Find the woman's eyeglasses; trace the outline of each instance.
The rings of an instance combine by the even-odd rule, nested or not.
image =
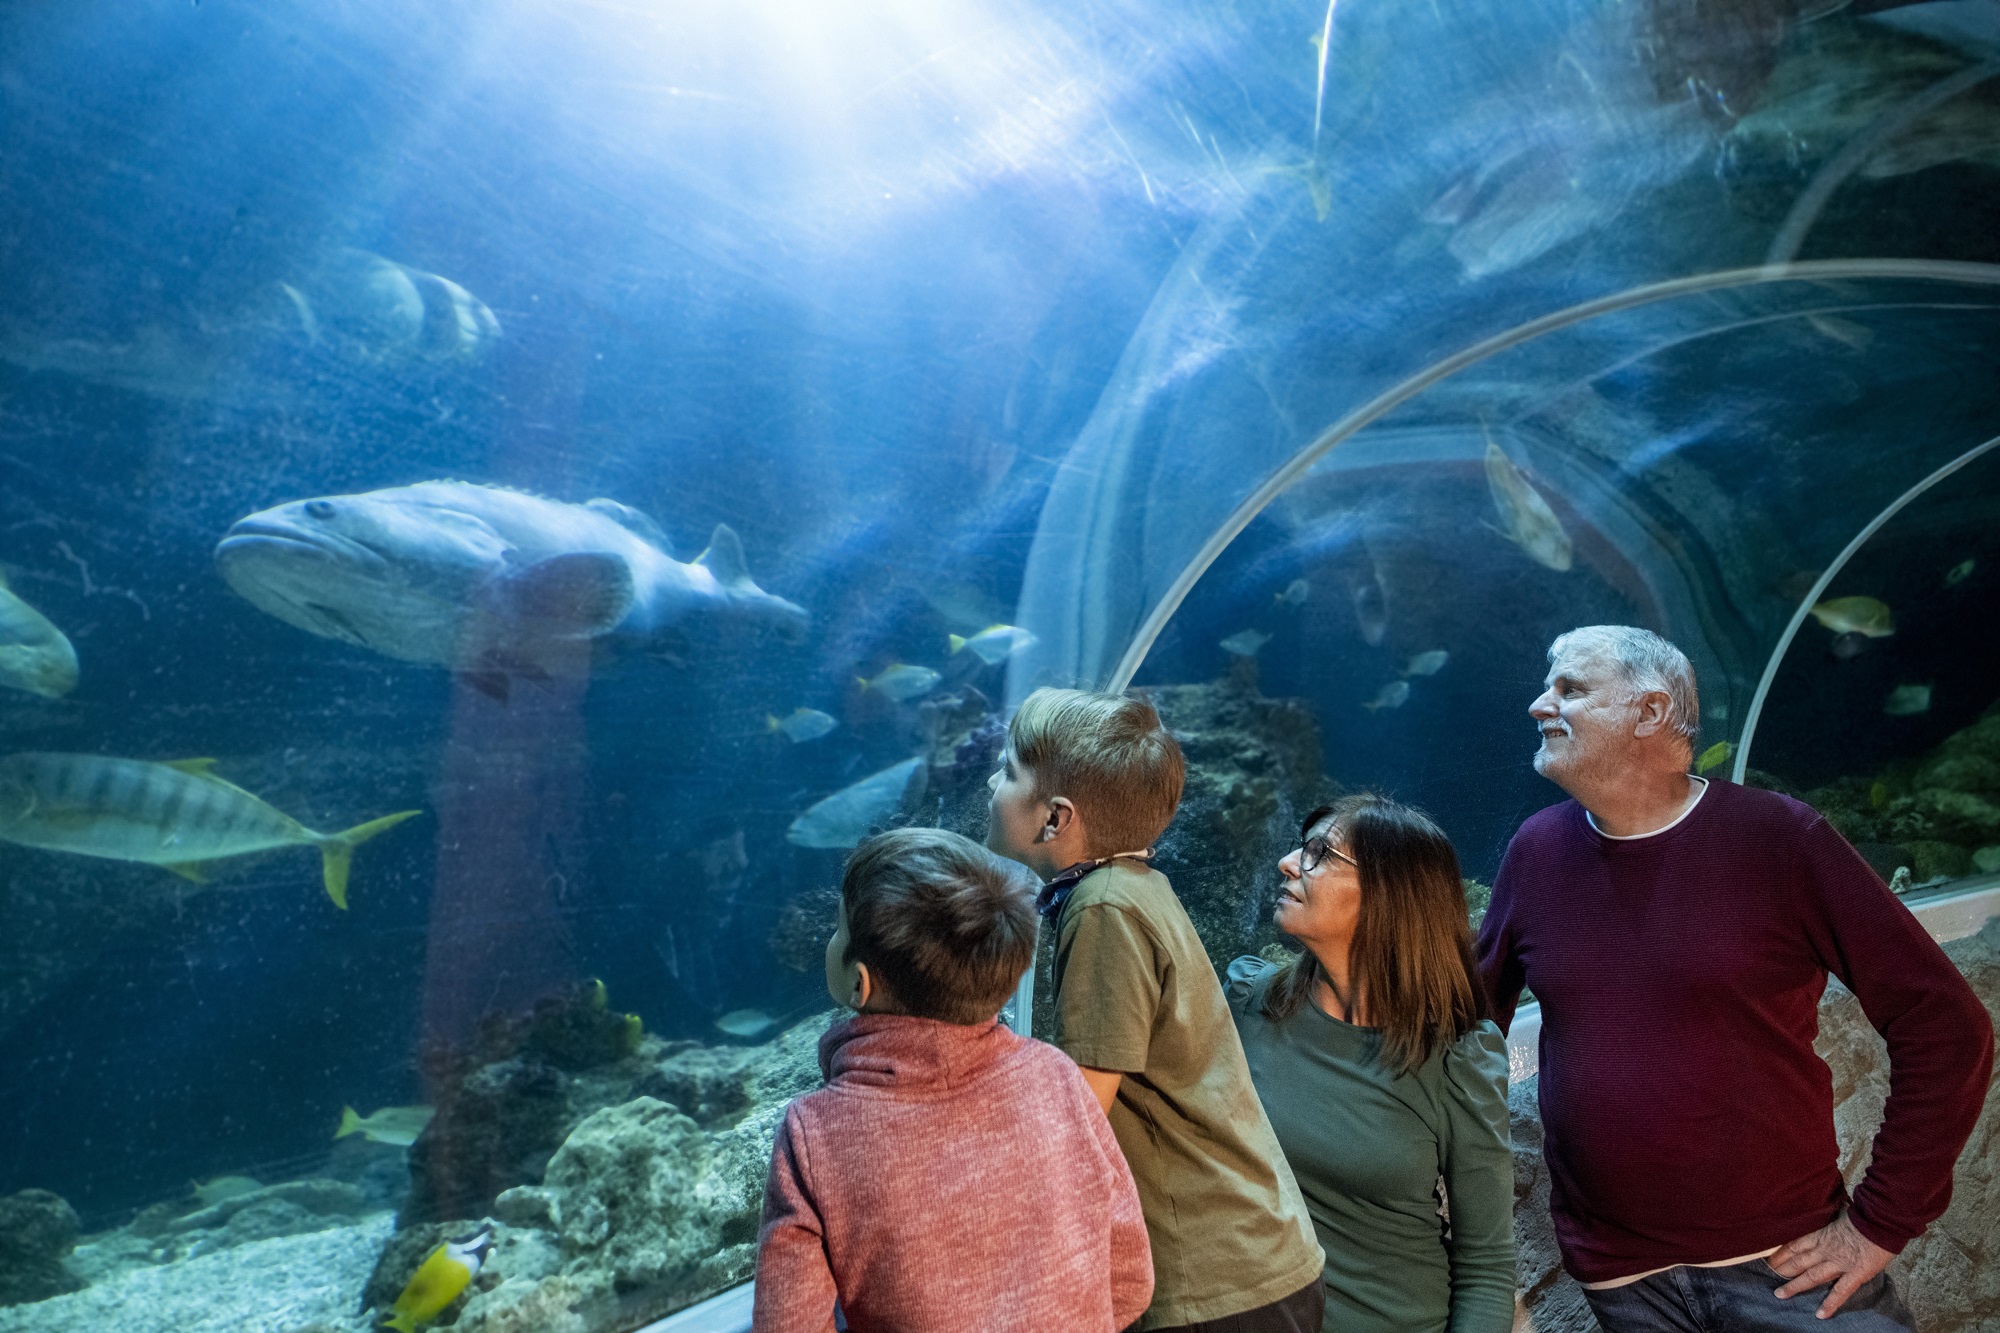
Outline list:
[[[1305,841],[1301,847],[1300,874],[1310,874],[1322,866],[1330,856],[1358,868],[1358,862],[1351,856],[1339,850],[1325,836],[1316,836]]]

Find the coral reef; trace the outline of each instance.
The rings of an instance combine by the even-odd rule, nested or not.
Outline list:
[[[437,1094],[437,1113],[410,1150],[411,1189],[398,1216],[400,1225],[484,1215],[504,1189],[535,1181],[571,1127],[604,1103],[603,1079],[589,1076],[607,1066],[629,1065],[623,1076],[609,1079],[614,1088],[643,1076],[646,1065],[638,1056],[644,1039],[636,1016],[611,1011],[601,982],[589,981],[538,1002],[527,1014],[489,1018],[468,1053],[430,1053],[427,1062]]]
[[[2000,872],[2000,703],[1994,704],[1971,725],[1951,735],[1926,756],[1893,764],[1877,777],[1849,777],[1801,795],[1849,839],[1880,875],[1900,889],[1932,887],[1974,874]],[[1753,783],[1796,795],[1775,778],[1752,771]]]
[[[495,1249],[449,1324],[463,1333],[600,1329],[656,1318],[748,1277],[772,1140],[788,1100],[820,1083],[816,1043],[833,1015],[826,1013],[793,1027],[765,1045],[709,1047],[643,1037],[632,1053],[610,1063],[562,1075],[558,1146],[528,1176],[499,1191],[488,1208],[441,1220],[403,1218],[362,1291],[363,1308],[385,1309],[425,1256],[446,1236],[471,1232],[489,1211],[497,1220]],[[498,1063],[515,1066],[524,1058],[517,1050]]]
[[[2000,1326],[2000,1269],[1987,1258],[2000,1250],[2000,1101],[1990,1087],[1986,1105],[1955,1170],[1953,1199],[1949,1210],[1899,1256],[1890,1271],[1926,1333],[1980,1333]],[[1536,1105],[1536,1080],[1529,1078],[1510,1089],[1515,1171],[1517,1274],[1521,1298],[1538,1333],[1580,1333],[1597,1327],[1579,1287],[1561,1270],[1548,1211],[1549,1183],[1541,1156],[1542,1130]],[[1889,1090],[1886,1046],[1867,1021],[1855,996],[1835,983],[1821,1002],[1818,1051],[1831,1067],[1841,1167],[1851,1186],[1861,1178]],[[1943,946],[1995,1019],[2000,1022],[2000,917],[1995,917],[1978,934]]]
[[[355,1317],[355,1296],[392,1226],[391,1214],[380,1212],[358,1222],[308,1234],[261,1240],[171,1263],[116,1263],[86,1254],[100,1242],[84,1241],[72,1263],[99,1273],[87,1288],[35,1304],[0,1309],[0,1333],[303,1333],[362,1333],[367,1327]]]
[[[1322,774],[1319,729],[1309,709],[1299,701],[1267,698],[1257,690],[1254,659],[1244,658],[1221,680],[1204,684],[1155,687],[1144,691],[1181,744],[1188,763],[1181,809],[1158,847],[1156,864],[1171,880],[1219,972],[1233,959],[1277,938],[1271,919],[1279,884],[1275,863],[1296,843],[1298,818],[1335,791]]]
[[[78,1238],[79,1218],[68,1202],[52,1192],[29,1188],[0,1198],[0,1307],[28,1303],[76,1290],[83,1283],[63,1265]]]

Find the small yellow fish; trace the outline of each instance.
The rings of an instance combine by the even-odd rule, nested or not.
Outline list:
[[[954,655],[963,650],[970,650],[986,664],[994,665],[1034,645],[1038,640],[1032,632],[1019,627],[1003,624],[995,624],[968,638],[954,634],[948,636],[949,650]]]
[[[1272,638],[1269,634],[1253,629],[1246,629],[1220,641],[1220,646],[1231,655],[1241,657],[1253,657]]]
[[[1371,700],[1364,702],[1361,706],[1372,713],[1385,709],[1400,708],[1411,696],[1411,687],[1406,679],[1398,679],[1384,685]]]
[[[425,1106],[388,1107],[379,1109],[367,1117],[360,1117],[352,1107],[344,1107],[340,1124],[333,1137],[337,1140],[358,1133],[371,1142],[407,1147],[414,1143],[435,1114],[433,1108]]]
[[[1485,457],[1485,467],[1494,508],[1502,521],[1500,525],[1485,525],[1517,545],[1539,563],[1559,572],[1572,568],[1573,548],[1568,534],[1546,501],[1502,450],[1489,437]]]
[[[1446,665],[1450,656],[1447,650],[1437,649],[1418,653],[1410,657],[1401,673],[1405,677],[1434,675]]]
[[[930,668],[905,664],[895,664],[884,670],[872,680],[856,677],[864,691],[873,691],[898,702],[904,702],[929,693],[941,679],[940,673]]]
[[[1952,587],[1962,582],[1973,573],[1976,567],[1976,559],[1967,558],[1948,571],[1944,578],[1945,587]]]
[[[491,1227],[484,1227],[465,1240],[450,1240],[434,1249],[417,1269],[394,1302],[392,1313],[381,1327],[396,1330],[400,1333],[413,1333],[419,1325],[431,1323],[457,1300],[480,1270],[493,1244]]]
[[[249,1194],[264,1188],[263,1183],[253,1178],[236,1175],[223,1175],[204,1181],[190,1182],[196,1204],[202,1208],[211,1207],[222,1202]]]
[[[1892,690],[1884,705],[1883,711],[1890,716],[1912,716],[1927,712],[1931,708],[1933,689],[1931,683],[1919,684],[1902,684]]]
[[[752,1038],[767,1032],[776,1025],[777,1020],[759,1009],[740,1009],[726,1013],[715,1020],[715,1028],[728,1035],[745,1038]]]
[[[1810,613],[1825,627],[1837,634],[1857,633],[1869,638],[1881,638],[1893,635],[1895,630],[1891,609],[1879,599],[1867,596],[1849,596],[1814,604]]]
[[[1704,775],[1713,769],[1726,763],[1733,757],[1735,747],[1732,741],[1720,741],[1705,749],[1697,760],[1695,771],[1697,775]]]
[[[1880,810],[1887,804],[1889,797],[1889,791],[1885,783],[1878,781],[1871,786],[1869,794],[1870,804],[1873,809]]]
[[[826,735],[838,726],[836,719],[820,710],[800,707],[782,719],[774,715],[766,715],[766,731],[781,733],[794,743],[804,743]]]
[[[1282,604],[1296,607],[1304,604],[1311,596],[1311,583],[1302,577],[1294,580],[1281,592],[1274,595],[1274,600]]]

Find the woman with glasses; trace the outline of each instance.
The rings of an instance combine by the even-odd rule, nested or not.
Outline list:
[[[1475,980],[1467,908],[1457,859],[1445,835],[1423,814],[1378,796],[1359,796],[1311,812],[1302,829],[1302,845],[1278,863],[1285,883],[1274,920],[1305,952],[1282,966],[1249,956],[1231,964],[1227,989],[1254,1082],[1308,1205],[1324,1252],[1327,1333],[1507,1333],[1514,1318],[1513,1177],[1506,1098],[1507,1050]]]

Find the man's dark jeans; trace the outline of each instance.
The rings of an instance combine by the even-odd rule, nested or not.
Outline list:
[[[1677,1267],[1619,1288],[1584,1292],[1605,1333],[1803,1333],[1807,1330],[1826,1330],[1830,1333],[1913,1333],[1915,1321],[1885,1272],[1859,1288],[1829,1321],[1814,1317],[1829,1288],[1824,1286],[1780,1301],[1773,1293],[1787,1282],[1764,1259],[1720,1268]]]

